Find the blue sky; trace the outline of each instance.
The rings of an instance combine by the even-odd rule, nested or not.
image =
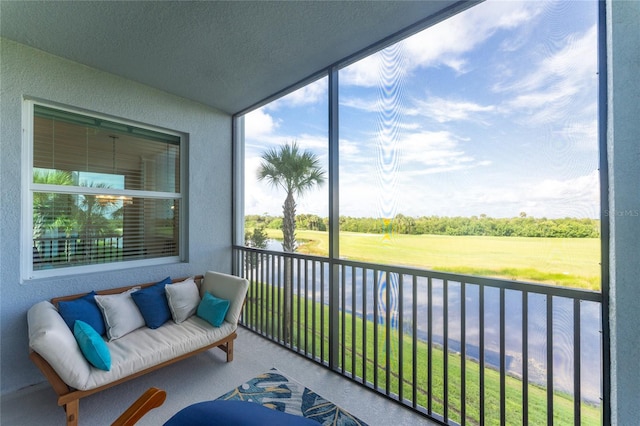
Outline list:
[[[523,212],[536,217],[599,217],[597,114],[597,7],[596,2],[488,1],[340,70],[340,215],[357,217],[392,217],[398,213],[409,215],[469,216],[484,214],[495,217],[511,217]],[[255,178],[263,150],[294,140],[317,155],[327,169],[327,78],[322,79],[246,115],[245,188],[245,213],[281,215],[284,191],[275,191]],[[298,198],[298,212],[327,216],[327,185]]]

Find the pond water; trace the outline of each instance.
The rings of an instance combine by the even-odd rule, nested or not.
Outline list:
[[[598,404],[601,396],[601,374],[593,374],[601,371],[601,305],[596,302],[582,301],[580,305],[581,349],[581,399]],[[573,394],[574,325],[573,300],[555,296],[552,301],[553,369],[553,386],[557,390]],[[460,283],[449,282],[446,288],[442,280],[433,279],[431,285],[433,342],[440,345],[444,344],[444,310],[446,293],[448,346],[451,351],[460,351],[462,336],[461,298],[462,290]],[[547,301],[545,295],[529,294],[527,307],[528,323],[528,373],[530,381],[546,386],[547,364]],[[374,306],[373,272],[369,270],[364,279],[360,268],[353,278],[351,268],[345,268],[344,281],[344,299],[341,304],[345,311],[373,321],[375,309],[385,313],[384,296],[378,298],[378,307]],[[505,336],[506,368],[509,373],[519,377],[522,373],[522,318],[522,292],[514,290],[505,290]],[[486,287],[484,293],[484,327],[485,363],[498,368],[500,359],[500,289]],[[465,348],[468,357],[478,360],[480,352],[480,286],[472,284],[465,284]],[[391,311],[396,313],[392,326],[397,328],[398,321],[402,321],[405,334],[413,331],[413,285],[411,276],[404,277],[401,290],[397,274],[391,274],[390,296],[392,304]],[[427,341],[429,324],[429,286],[426,278],[419,278],[416,287],[416,327],[418,339]],[[309,283],[313,282],[312,262],[308,262],[306,271],[301,271]],[[399,293],[403,295],[403,318],[398,318]],[[281,250],[276,241],[269,245],[268,250]],[[329,276],[328,265],[324,264],[325,286]],[[316,282],[320,282],[320,267],[316,264]],[[315,287],[316,300],[321,301],[320,289]],[[328,289],[324,289],[324,303],[328,305]],[[311,286],[306,294],[311,298]],[[294,270],[294,281],[299,273]],[[378,280],[383,281],[382,275]]]

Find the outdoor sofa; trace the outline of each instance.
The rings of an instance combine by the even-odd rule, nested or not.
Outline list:
[[[150,283],[61,297],[35,304],[28,312],[30,358],[40,369],[58,395],[58,404],[65,408],[67,425],[77,425],[80,399],[212,348],[218,347],[226,352],[226,362],[233,361],[233,344],[239,319],[249,284],[246,279],[210,271],[204,275],[180,280],[166,279],[157,283]],[[95,312],[102,314],[106,335],[100,335],[100,324]],[[171,315],[167,319],[167,306]]]

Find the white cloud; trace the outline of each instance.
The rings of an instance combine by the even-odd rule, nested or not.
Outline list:
[[[530,163],[514,157],[511,145],[502,153],[489,136],[483,142],[480,126],[467,126],[468,122],[483,123],[494,115],[502,115],[505,135],[515,123],[517,142],[528,148],[548,143],[569,161],[581,161],[585,151],[597,149],[597,106],[592,95],[597,80],[594,48],[595,28],[545,43],[540,51],[524,51],[525,42],[536,36],[528,33],[528,26],[546,6],[540,2],[486,2],[407,40],[391,51],[374,55],[341,71],[339,83],[368,87],[393,88],[398,98],[392,114],[385,115],[383,93],[352,88],[348,97],[341,95],[340,106],[376,114],[376,125],[365,129],[356,126],[347,139],[340,139],[340,214],[374,216],[384,202],[402,214],[478,215],[484,213],[494,217],[517,216],[521,210],[534,217],[599,217],[599,172],[576,177],[577,169],[558,169],[562,175],[539,168],[539,156],[532,155]],[[524,65],[524,54],[531,54],[533,60],[522,69],[499,59],[491,75],[501,83],[492,87],[500,100],[474,97],[471,90],[457,92],[454,98],[440,95],[414,101],[414,93],[401,93],[406,87],[401,77],[425,67],[447,67],[458,73],[468,72],[475,63],[488,64],[485,58],[495,51],[518,51],[519,65]],[[326,135],[287,134],[279,128],[279,108],[308,104],[326,99],[326,81],[301,89],[257,112],[248,134],[260,135],[259,144],[254,140],[251,148],[254,152],[294,139],[326,157]],[[247,183],[247,211],[281,214],[283,195],[273,191],[264,183],[255,182],[258,163],[247,165],[254,171]],[[300,201],[301,211],[326,215],[326,189]],[[492,39],[493,52],[488,53],[478,47],[498,31],[511,30],[505,40]],[[381,84],[393,73],[401,78],[392,86]],[[386,66],[390,57],[400,60],[399,70]],[[456,135],[465,131],[474,139],[473,143]],[[383,119],[396,119],[391,132]],[[540,130],[533,132],[516,124],[524,124]],[[423,116],[430,117],[429,127],[424,127]],[[314,133],[309,126],[304,131]]]
[[[461,171],[488,165],[488,161],[479,161],[465,152],[463,145],[465,141],[446,131],[434,132],[425,132],[403,135],[394,143],[384,149],[378,146],[371,147],[366,144],[349,141],[341,142],[340,206],[341,214],[359,216],[388,216],[399,212],[404,214],[415,215],[425,214],[425,206],[447,204],[450,194],[439,192],[443,187],[437,183],[448,179],[448,171]]]
[[[460,145],[461,139],[447,131],[438,131],[434,132],[423,131],[423,132],[410,134],[403,138],[399,143],[402,154],[403,161],[411,170],[415,170],[414,174],[423,174],[446,171],[457,170],[464,168],[474,167],[478,164],[475,158],[467,153]],[[418,166],[417,170],[414,166]]]
[[[400,51],[396,55],[401,63],[399,72],[411,72],[417,68],[446,66],[460,73],[464,73],[468,64],[465,54],[469,53],[501,29],[513,29],[530,22],[543,11],[542,2],[486,1],[447,20],[443,21],[400,42],[398,47],[391,47]],[[340,74],[341,84],[347,84],[368,87],[373,87],[379,84],[386,63],[383,52],[378,52],[343,69]]]
[[[532,65],[533,70],[522,78],[515,81],[497,84],[493,89],[499,92],[513,93],[514,97],[505,104],[506,112],[524,112],[528,116],[522,121],[528,124],[534,126],[555,122],[574,119],[576,111],[590,113],[595,123],[596,117],[593,113],[595,106],[595,101],[592,95],[596,89],[597,81],[597,56],[594,52],[597,44],[597,28],[593,26],[583,34],[564,38],[565,43],[560,49],[543,57]],[[579,109],[572,107],[580,102],[586,102],[588,107]],[[586,100],[582,100],[585,95],[590,97]]]
[[[348,162],[350,162],[359,158],[360,158],[360,144],[351,140],[342,138],[340,141],[339,151],[341,159],[345,159]]]
[[[560,201],[565,202],[575,200],[588,200],[592,203],[599,203],[599,172],[595,170],[589,174],[565,180],[553,179],[546,179],[532,185],[526,189],[529,198],[534,201],[545,202],[549,202]]]
[[[570,217],[599,217],[599,178],[598,171],[595,170],[589,174],[565,179],[545,179],[537,181],[531,181],[513,185],[505,183],[504,187],[474,187],[462,197],[468,202],[479,206],[485,206],[491,209],[494,205],[497,209],[496,216],[514,216],[523,210],[528,216],[553,218]],[[485,213],[491,213],[490,209]]]
[[[312,104],[320,102],[328,102],[328,83],[327,78],[321,78],[294,91],[268,104],[265,108],[272,110],[276,110],[281,107],[286,106],[298,106]]]
[[[377,112],[381,111],[382,104],[379,98],[373,99],[369,99],[353,97],[340,97],[340,108],[345,107],[357,109],[366,112]]]
[[[581,121],[575,120],[566,122],[561,130],[557,131],[557,133],[563,140],[567,140],[571,142],[573,148],[582,151],[598,151],[598,144],[593,142],[598,141],[598,130],[597,121],[594,114],[594,119],[591,121]]]
[[[400,194],[401,199],[400,204],[404,206],[403,214],[420,215],[429,214],[466,216],[484,214],[494,217],[514,217],[525,211],[528,216],[553,218],[572,217],[599,217],[599,193],[598,172],[594,171],[586,175],[565,179],[549,179],[514,182],[499,182],[493,185],[473,180],[463,183],[462,176],[451,177],[447,180],[436,180],[429,178],[428,183],[421,186],[414,185],[410,196]]]
[[[261,182],[257,180],[257,171],[260,166],[261,162],[259,157],[246,158],[245,165],[245,214],[261,214],[265,212],[272,214],[279,214],[282,210],[281,206],[284,199],[281,200],[275,191],[265,182]]]
[[[278,127],[278,122],[262,108],[252,111],[245,115],[245,139],[253,139],[263,137],[272,134]]]
[[[496,107],[491,105],[481,105],[472,101],[447,99],[439,97],[431,97],[424,101],[416,101],[415,108],[410,113],[413,115],[419,115],[428,117],[440,123],[463,120],[477,120],[479,115],[483,113],[487,113],[496,111]]]
[[[381,68],[381,57],[377,54],[373,54],[341,70],[339,75],[340,77],[340,84],[368,87],[375,87],[379,81],[379,72]]]
[[[524,78],[509,85],[506,85],[505,90],[514,91],[531,91],[550,86],[553,82],[563,82],[569,80],[580,86],[591,84],[595,81],[594,77],[597,70],[597,57],[594,53],[597,37],[597,28],[593,26],[582,35],[574,34],[565,37],[563,47],[549,54],[550,49],[545,46],[544,51],[539,53],[542,57],[535,66],[534,70]]]

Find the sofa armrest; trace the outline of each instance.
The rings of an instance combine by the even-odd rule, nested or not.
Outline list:
[[[30,308],[27,315],[29,336],[29,347],[47,361],[65,383],[71,387],[78,388],[86,382],[91,372],[91,366],[83,355],[72,332],[59,314],[56,308],[48,300],[36,304]]]
[[[205,276],[200,289],[201,297],[207,292],[211,293],[213,296],[230,301],[230,306],[224,319],[228,322],[237,325],[248,289],[249,283],[246,279],[231,275],[212,271],[208,271]]]

